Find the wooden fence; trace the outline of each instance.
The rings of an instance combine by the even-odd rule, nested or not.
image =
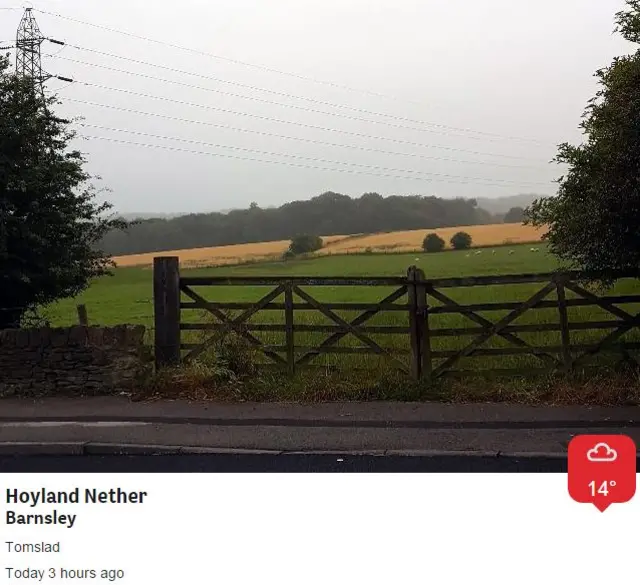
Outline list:
[[[574,272],[489,276],[427,280],[422,270],[411,266],[405,277],[181,277],[178,257],[156,257],[154,263],[155,356],[157,368],[197,359],[217,338],[215,332],[233,333],[241,337],[272,362],[292,373],[324,354],[372,354],[380,356],[415,379],[435,379],[443,376],[470,373],[456,368],[467,357],[533,356],[540,367],[526,369],[530,373],[568,371],[582,366],[594,355],[613,351],[624,361],[637,363],[632,353],[640,348],[640,343],[621,339],[640,324],[640,313],[619,308],[620,304],[640,304],[640,294],[599,296],[579,284],[585,276]],[[524,284],[534,285],[537,291],[521,301],[462,304],[452,299],[451,289]],[[320,302],[308,291],[307,287],[377,287],[387,289],[384,298],[375,303]],[[193,288],[195,287],[271,287],[268,293],[256,302],[220,302],[208,300]],[[616,319],[583,321],[569,319],[569,308],[598,307]],[[463,315],[474,327],[452,328],[433,328],[436,315]],[[557,318],[545,323],[515,323],[522,315],[535,309],[553,309]],[[534,345],[522,338],[524,333],[556,332],[560,342],[555,345]],[[406,325],[369,325],[374,316],[392,312],[404,314]],[[297,323],[295,317],[299,311],[318,311],[331,323],[326,325]],[[594,343],[571,343],[571,332],[611,330]],[[399,335],[409,339],[405,349],[383,347],[374,336]],[[195,309],[208,313],[216,321],[212,323],[182,322],[181,313]],[[284,314],[284,323],[252,323],[251,319],[261,311],[279,311]],[[312,346],[296,346],[297,334],[308,332],[328,334],[322,342]],[[471,341],[453,349],[433,348],[435,339],[472,337]],[[284,344],[270,346],[256,336],[257,332],[284,332]],[[198,343],[183,342],[183,331],[213,332],[209,339]],[[337,344],[350,334],[361,342],[359,347],[344,347]],[[509,344],[505,347],[486,347],[486,341],[498,337]],[[494,321],[480,314],[494,311],[508,312],[505,316]],[[526,373],[521,369],[508,369],[495,374]],[[339,311],[359,312],[356,317],[344,318]],[[230,317],[228,311],[242,311],[238,316]]]

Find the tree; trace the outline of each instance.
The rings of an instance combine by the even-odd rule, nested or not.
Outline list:
[[[537,199],[527,211],[527,223],[548,229],[545,239],[549,244],[550,250],[565,262],[577,268],[600,273],[602,282],[613,283],[617,271],[636,271],[640,265],[640,51],[636,50],[632,55],[615,58],[610,66],[595,72],[600,87],[595,97],[589,102],[580,125],[586,137],[583,144],[576,146],[565,143],[560,145],[556,161],[568,164],[568,171],[560,180],[557,197]],[[627,0],[625,9],[616,15],[616,29],[626,40],[636,44],[640,43],[640,0]]]
[[[505,215],[503,219],[504,223],[522,223],[525,218],[525,210],[521,207],[511,207]]]
[[[91,178],[83,169],[86,160],[80,152],[69,147],[75,136],[69,122],[56,116],[52,110],[59,103],[55,97],[45,98],[35,91],[31,79],[18,77],[10,71],[8,58],[0,55],[0,328],[19,327],[26,312],[66,297],[73,297],[85,289],[93,278],[107,274],[112,263],[109,257],[97,248],[96,244],[110,230],[128,226],[123,220],[105,217],[111,205],[95,203],[96,189],[90,182]]]
[[[423,250],[426,252],[440,252],[444,249],[445,245],[445,241],[435,233],[430,233],[424,238],[423,243]]]
[[[456,233],[452,237],[450,241],[452,247],[457,250],[465,250],[470,248],[472,244],[472,238],[470,234],[461,231]]]
[[[289,251],[296,255],[315,252],[323,247],[323,242],[320,237],[312,235],[303,234],[294,237],[291,241]]]

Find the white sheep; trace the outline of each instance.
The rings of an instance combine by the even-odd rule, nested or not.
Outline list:
[[[515,253],[514,250],[510,250],[508,254],[511,255],[513,255]]]

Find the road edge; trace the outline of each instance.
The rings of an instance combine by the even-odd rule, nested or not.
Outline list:
[[[566,459],[566,453],[478,451],[416,450],[367,450],[363,451],[309,450],[270,450],[225,448],[179,445],[127,444],[120,443],[76,442],[43,443],[33,442],[0,442],[0,456],[8,457],[31,456],[150,456],[183,455],[254,455],[282,456],[318,455],[342,457],[373,456],[436,457],[458,457],[528,459],[545,458]]]

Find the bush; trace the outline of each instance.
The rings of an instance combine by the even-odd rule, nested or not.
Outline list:
[[[290,250],[292,249],[287,249],[282,256],[282,260],[285,261],[291,260],[291,259],[295,258],[295,254]]]
[[[323,240],[318,236],[303,234],[294,237],[291,241],[289,248],[290,252],[295,255],[310,253],[317,251],[323,247]]]
[[[470,248],[472,244],[472,237],[468,233],[464,232],[458,232],[453,235],[450,241],[452,247],[456,250],[466,250]]]
[[[425,252],[440,252],[444,249],[445,245],[445,241],[441,238],[435,233],[431,233],[424,238],[422,247]]]

